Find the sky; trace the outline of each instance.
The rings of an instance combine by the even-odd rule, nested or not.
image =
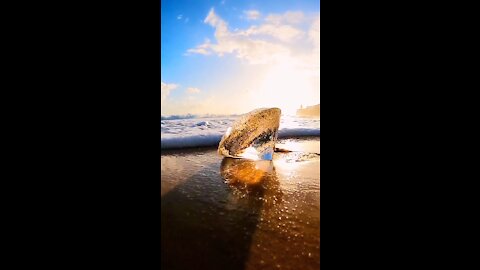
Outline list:
[[[238,114],[262,107],[279,107],[284,114],[292,114],[301,106],[320,104],[320,0],[259,0],[255,1],[243,0],[161,0],[161,93],[162,115],[190,114]]]

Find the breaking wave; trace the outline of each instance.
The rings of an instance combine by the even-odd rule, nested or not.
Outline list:
[[[161,124],[161,149],[172,149],[217,146],[226,130],[231,126],[238,116],[205,116],[186,115],[182,116],[169,116],[169,119],[162,119]],[[308,136],[320,136],[320,119],[315,119],[303,118],[291,116],[282,116],[280,123],[279,138],[286,138]]]

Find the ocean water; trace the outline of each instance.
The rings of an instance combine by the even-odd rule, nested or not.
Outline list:
[[[222,136],[226,131],[239,116],[238,115],[226,116],[210,116],[200,117],[189,115],[183,118],[181,117],[162,117],[161,124],[161,149],[187,148],[192,147],[218,146]],[[279,138],[284,138],[308,136],[320,136],[320,119],[305,118],[293,116],[282,115],[280,121]]]

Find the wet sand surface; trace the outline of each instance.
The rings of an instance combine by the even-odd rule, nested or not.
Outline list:
[[[215,148],[207,148],[191,150],[162,151],[161,160],[161,269],[318,269],[320,263],[320,138],[316,138],[280,140],[276,146],[300,152],[282,153],[275,153],[272,161],[252,161],[239,159],[223,158],[218,155]]]

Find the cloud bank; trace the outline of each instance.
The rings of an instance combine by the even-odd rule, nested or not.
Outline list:
[[[307,16],[303,13],[290,11],[282,14],[270,14],[265,18],[261,24],[251,26],[246,29],[229,30],[228,23],[219,16],[212,7],[203,22],[215,28],[215,43],[208,40],[191,49],[187,50],[187,54],[196,54],[209,55],[214,54],[218,56],[222,56],[226,54],[231,54],[251,64],[275,64],[296,61],[292,58],[295,58],[299,55],[304,58],[310,58],[318,56],[320,40],[320,19],[319,14],[312,19],[312,16]],[[258,18],[261,14],[249,10],[250,18]]]
[[[162,82],[161,83],[161,103],[163,104],[170,92],[178,87],[178,85],[176,84],[169,84]]]

